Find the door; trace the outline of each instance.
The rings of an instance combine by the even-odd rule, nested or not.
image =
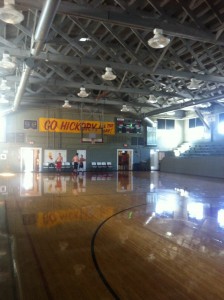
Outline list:
[[[21,149],[21,163],[20,168],[21,172],[40,172],[41,170],[42,161],[41,148],[37,148],[23,147]]]
[[[117,149],[117,170],[124,171],[134,170],[133,169],[133,150],[131,149]]]
[[[77,152],[80,159],[81,155],[82,155],[85,160],[84,159],[83,166],[83,171],[86,171],[86,150],[77,150]]]
[[[158,150],[154,149],[151,149],[150,152],[150,164],[151,168],[150,166],[151,171],[155,170],[159,170],[159,154]]]

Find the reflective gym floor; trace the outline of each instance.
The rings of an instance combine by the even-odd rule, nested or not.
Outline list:
[[[127,172],[87,173],[77,175],[67,174],[26,173],[22,174],[0,174],[0,300],[7,300],[74,300],[108,300],[112,299],[137,300],[149,299],[156,300],[215,300],[224,299],[224,179],[206,178],[156,172]]]

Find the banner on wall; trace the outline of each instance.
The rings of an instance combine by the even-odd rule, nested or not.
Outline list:
[[[81,127],[83,131],[83,133],[93,133],[91,132],[100,133],[101,131],[101,127],[103,124],[103,133],[106,135],[114,135],[115,133],[115,126],[114,122],[106,122],[94,121],[82,120],[84,121],[76,120],[63,119],[49,118],[39,118],[39,131],[42,132],[54,132],[75,133],[81,133]]]

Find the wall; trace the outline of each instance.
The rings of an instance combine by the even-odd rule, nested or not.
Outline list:
[[[216,109],[215,107],[213,111],[206,114],[205,115],[202,111],[202,114],[204,114],[204,118],[208,125],[209,125],[210,129],[208,129],[205,125],[203,128],[203,136],[199,137],[198,135],[197,137],[197,128],[194,128],[190,129],[189,126],[189,119],[184,120],[184,127],[183,125],[184,133],[184,141],[187,142],[205,141],[205,142],[209,141],[214,142],[223,142],[224,140],[224,135],[218,132],[219,116],[222,112],[223,114],[223,108],[221,111]],[[198,117],[196,116],[192,116],[192,118],[194,117]]]
[[[204,176],[219,178],[224,178],[224,157],[222,156],[208,156],[204,157],[192,157],[188,158],[182,157],[165,157],[161,160],[160,165],[160,171],[165,172],[183,174],[191,175]]]
[[[201,127],[189,128],[189,119],[186,119],[184,122],[184,138],[185,142],[193,143],[199,140],[202,141],[211,141],[211,130],[210,130],[205,126]]]
[[[205,176],[219,178],[224,178],[224,156],[216,156],[186,157],[174,157],[172,152],[172,155],[166,155],[160,162],[160,171],[164,172],[184,174],[190,175]],[[208,130],[205,126],[201,128],[189,128],[189,121],[188,119],[183,122],[184,141],[194,144],[195,143],[208,143],[212,142],[223,143],[224,147],[224,135],[219,134],[217,128],[218,123],[219,119],[219,113],[213,115],[213,130]],[[203,134],[204,135],[198,136],[200,129]]]
[[[103,115],[99,112],[95,113],[91,112],[74,112],[74,110],[59,109],[42,109],[22,110],[6,116],[6,134],[5,138],[11,136],[18,136],[18,140],[5,143],[4,137],[0,143],[0,155],[6,153],[8,158],[5,160],[1,160],[0,167],[0,171],[9,171],[20,172],[20,147],[34,147],[41,148],[43,152],[46,149],[62,149],[67,150],[67,160],[71,162],[76,150],[86,150],[87,156],[87,170],[90,170],[91,166],[91,161],[111,161],[116,170],[117,162],[117,149],[125,149],[124,144],[127,144],[126,148],[134,150],[133,162],[139,164],[143,161],[149,161],[149,146],[131,145],[131,137],[145,137],[145,133],[139,134],[133,134],[121,133],[113,135],[104,135],[104,144],[89,144],[81,142],[81,134],[69,133],[39,132],[39,130],[29,129],[24,129],[24,120],[39,120],[40,117],[47,118],[52,118],[76,120],[93,120],[95,121],[102,120],[106,122],[114,122],[114,115]]]
[[[103,114],[100,112],[80,111],[68,110],[59,108],[57,109],[24,109],[15,113],[6,116],[6,135],[18,134],[22,139],[24,134],[24,140],[9,143],[5,143],[4,137],[1,130],[0,151],[0,155],[7,152],[7,160],[1,160],[0,167],[0,171],[5,170],[19,171],[20,147],[40,147],[43,151],[46,149],[63,149],[67,150],[67,160],[71,161],[76,150],[86,150],[87,156],[87,170],[90,170],[91,165],[91,161],[111,161],[116,170],[117,163],[117,149],[125,149],[124,143],[129,149],[133,149],[134,156],[133,159],[134,169],[140,170],[142,163],[146,164],[148,170],[150,163],[150,149],[155,149],[159,151],[169,151],[170,153],[180,144],[191,139],[192,134],[195,135],[195,130],[193,133],[188,127],[188,120],[175,120],[175,131],[169,130],[157,130],[157,146],[131,145],[131,137],[141,137],[145,138],[145,133],[141,134],[133,134],[121,133],[113,135],[104,135],[104,143],[94,145],[81,143],[81,134],[40,132],[32,129],[24,130],[24,120],[38,120],[40,117],[76,120],[101,120],[110,122],[114,122],[115,115],[109,114]],[[224,167],[223,157],[205,158],[192,158],[189,160],[177,160],[180,158],[167,157],[160,162],[160,167],[161,171],[187,174],[219,177],[223,177],[222,164]],[[214,141],[224,142],[224,136],[219,134],[215,127],[214,132]],[[210,136],[207,130],[204,140],[210,141]],[[218,113],[214,121],[218,122]],[[123,117],[122,115],[117,117]]]
[[[157,148],[161,151],[167,151],[175,148],[184,141],[184,131],[183,133],[184,125],[183,127],[184,121],[182,120],[176,120],[175,123],[175,129],[171,130],[167,130],[157,129]]]

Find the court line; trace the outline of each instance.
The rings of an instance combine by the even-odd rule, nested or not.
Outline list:
[[[20,292],[19,285],[20,287],[18,275],[15,264],[14,263],[15,259],[14,250],[14,241],[12,235],[11,237],[9,231],[8,212],[8,208],[6,204],[6,200],[4,200],[5,218],[5,233],[7,237],[7,247],[8,249],[7,254],[9,257],[10,278],[12,281],[12,289],[13,299],[15,300],[20,299],[19,294],[20,296]]]
[[[49,300],[53,300],[54,298],[50,290],[50,288],[48,284],[48,282],[46,278],[44,270],[42,266],[41,261],[39,257],[36,249],[31,236],[28,230],[27,225],[24,225],[23,223],[25,233],[30,244],[31,249],[34,257],[35,258],[38,270],[39,270],[40,276],[41,277],[44,288],[44,289]],[[19,203],[18,199],[16,199],[16,203],[18,208],[19,213],[20,211],[21,219],[22,217],[22,212]]]
[[[95,243],[96,237],[99,231],[106,222],[110,219],[119,214],[129,210],[132,209],[143,206],[147,205],[147,203],[143,203],[145,204],[142,204],[130,207],[122,210],[112,215],[103,221],[97,228],[93,235],[91,242],[91,253],[92,259],[94,263],[96,269],[101,279],[108,290],[116,300],[120,300],[119,296],[117,294],[111,286],[107,280],[105,276],[100,268],[99,264],[98,264],[94,249],[95,247]]]

